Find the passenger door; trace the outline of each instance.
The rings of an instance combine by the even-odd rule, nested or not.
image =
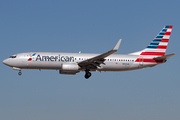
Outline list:
[[[139,60],[139,67],[143,67],[143,57],[140,57]]]

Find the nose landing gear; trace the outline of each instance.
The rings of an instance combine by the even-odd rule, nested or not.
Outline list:
[[[18,73],[19,76],[22,75],[21,69]]]
[[[91,72],[90,74],[89,70],[84,71],[87,72],[85,74],[85,78],[87,79],[91,76]]]
[[[19,76],[22,75],[21,69],[19,68],[13,67],[13,70],[18,70],[19,71],[18,74]]]

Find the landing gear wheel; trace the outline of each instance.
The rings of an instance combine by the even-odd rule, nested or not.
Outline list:
[[[88,79],[91,75],[92,74],[88,71],[86,71],[85,78]]]
[[[18,73],[19,76],[23,74],[22,73],[21,71],[19,72]]]

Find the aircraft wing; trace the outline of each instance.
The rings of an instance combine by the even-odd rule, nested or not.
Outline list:
[[[98,65],[99,66],[100,64],[104,64],[105,59],[103,59],[117,51],[120,45],[122,39],[120,39],[117,43],[113,49],[107,52],[94,57],[83,61],[78,63],[79,66],[83,69],[96,69]]]
[[[176,54],[177,53],[172,53],[174,54],[171,54],[160,57],[152,58],[155,60],[166,60],[170,57]]]

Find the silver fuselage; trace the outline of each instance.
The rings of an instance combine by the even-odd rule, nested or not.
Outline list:
[[[4,60],[3,63],[11,67],[13,67],[23,69],[46,69],[57,70],[61,70],[62,64],[69,63],[78,63],[88,59],[99,55],[100,54],[81,53],[63,53],[45,52],[30,52],[26,53],[23,53],[15,54],[16,58],[9,58]],[[147,57],[149,56],[130,55],[117,54],[113,54],[105,58],[104,64],[102,64],[95,69],[90,69],[90,71],[123,71],[139,69],[147,67],[151,67],[156,65],[159,63],[147,63],[142,61],[138,62],[135,61],[139,58]],[[85,70],[80,68],[79,71],[83,71]],[[35,53],[37,54],[35,56],[31,56]]]

